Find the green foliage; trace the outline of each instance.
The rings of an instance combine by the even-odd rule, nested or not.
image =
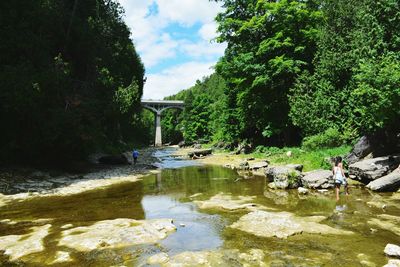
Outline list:
[[[228,139],[235,140],[247,138],[256,143],[264,144],[269,143],[283,144],[293,142],[291,136],[296,134],[288,118],[289,109],[287,95],[297,76],[306,70],[311,70],[315,51],[315,44],[318,32],[318,26],[322,20],[323,15],[319,8],[319,1],[229,1],[222,1],[225,11],[219,14],[216,19],[219,24],[218,28],[220,35],[218,41],[229,43],[224,56],[218,63],[216,70],[227,82],[227,103],[226,115],[227,127],[231,135]]]
[[[380,0],[376,1],[360,0],[326,0],[323,6],[323,11],[326,17],[318,44],[318,51],[315,66],[315,72],[305,72],[297,80],[296,84],[291,91],[290,104],[291,108],[290,115],[294,124],[300,127],[306,135],[321,133],[331,127],[337,128],[349,140],[354,139],[361,134],[372,133],[380,129],[399,129],[399,69],[400,33],[398,25],[400,24],[400,2],[391,0]]]
[[[338,147],[342,145],[343,145],[344,141],[343,137],[336,128],[330,128],[328,129],[322,133],[304,138],[302,145],[303,148],[307,150],[313,150],[323,148],[329,148]]]
[[[142,94],[144,68],[131,40],[129,30],[122,19],[123,11],[120,5],[113,0],[64,1],[26,0],[23,4],[13,1],[2,1],[0,5],[0,32],[2,39],[0,46],[0,104],[0,118],[3,127],[0,133],[0,161],[59,161],[78,159],[102,146],[120,144],[122,140],[129,142],[139,138],[134,133],[141,133],[136,128],[141,127],[139,118],[140,106],[139,100]]]

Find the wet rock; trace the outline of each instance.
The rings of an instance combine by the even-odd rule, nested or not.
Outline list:
[[[16,235],[0,236],[0,250],[4,251],[4,254],[10,257],[10,261],[15,261],[28,254],[40,252],[44,250],[43,239],[49,234],[49,230],[51,227],[50,223],[46,225],[37,227],[31,227],[32,232],[24,235]]]
[[[387,244],[384,250],[384,253],[389,256],[395,257],[399,257],[400,259],[400,246],[392,244]]]
[[[274,167],[270,167],[266,169],[265,173],[267,177],[271,182],[272,180],[274,184],[273,188],[281,189],[292,188],[296,188],[300,186],[301,180],[300,181],[301,176],[301,172],[293,168],[286,166],[276,166]]]
[[[152,256],[149,259],[148,257],[147,263],[151,265],[161,265],[168,262],[169,260],[169,255],[163,252]]]
[[[399,236],[400,236],[400,217],[386,214],[381,214],[376,217],[378,218],[371,218],[367,223],[373,226],[390,231]]]
[[[308,194],[309,190],[308,192],[308,189],[301,187],[298,188],[298,193],[302,195],[304,195]]]
[[[387,264],[382,267],[400,267],[400,260],[394,259],[390,259],[392,260],[389,260]]]
[[[366,183],[377,179],[386,175],[392,171],[397,167],[400,162],[400,155],[393,155],[389,156],[367,159],[354,163],[349,166],[349,174],[356,176],[357,179],[362,181]]]
[[[229,227],[241,230],[254,235],[262,237],[269,237],[286,238],[293,235],[305,233],[318,234],[329,234],[344,235],[353,234],[352,232],[338,229],[319,223],[327,218],[323,216],[299,217],[289,212],[274,212],[260,211],[251,212],[243,216],[236,222]]]
[[[54,261],[51,262],[52,265],[56,264],[69,262],[73,261],[73,260],[68,252],[62,251],[57,251],[55,257]]]
[[[256,197],[250,196],[240,196],[234,197],[230,195],[219,193],[208,200],[202,201],[192,201],[201,209],[218,209],[228,211],[248,210],[251,211],[259,209],[267,209],[271,210],[273,209],[254,203],[250,202]]]
[[[374,191],[395,191],[399,189],[400,187],[400,171],[395,171],[387,175],[377,179],[371,182],[366,187]]]
[[[62,237],[59,242],[59,246],[65,246],[80,251],[89,251],[102,249],[119,248],[142,244],[151,244],[165,238],[169,234],[175,231],[176,227],[172,223],[171,219],[140,220],[126,219],[116,219],[112,220],[100,221],[90,226],[73,228],[62,232]]]
[[[334,187],[334,183],[332,171],[324,170],[316,170],[314,171],[308,172],[304,174],[304,175],[301,179],[301,181],[304,187],[309,188],[316,189],[321,188],[325,189],[328,188],[332,188]]]

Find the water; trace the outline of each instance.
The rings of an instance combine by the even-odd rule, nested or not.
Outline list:
[[[121,184],[72,196],[44,198],[38,198],[20,202],[14,202],[0,209],[0,220],[7,219],[25,221],[14,225],[0,224],[0,236],[27,233],[37,219],[52,219],[50,234],[44,239],[45,251],[25,256],[23,266],[39,266],[58,251],[69,251],[74,261],[72,266],[107,266],[123,264],[134,266],[145,264],[147,257],[163,251],[172,256],[185,251],[194,251],[236,249],[245,252],[252,248],[262,249],[266,253],[265,262],[272,266],[361,266],[360,253],[367,255],[369,261],[379,266],[386,264],[388,259],[383,255],[383,250],[387,243],[400,244],[400,238],[389,230],[369,225],[367,221],[379,214],[400,215],[399,203],[384,210],[368,206],[367,202],[378,198],[382,201],[390,198],[390,194],[371,194],[363,189],[353,189],[349,197],[341,196],[342,200],[336,204],[333,192],[299,197],[296,190],[284,191],[274,191],[266,188],[265,178],[242,179],[232,170],[214,166],[189,166],[197,161],[186,161],[170,157],[170,151],[158,152],[164,167],[171,167],[158,174],[149,175],[139,182]],[[336,228],[352,231],[356,234],[349,236],[332,236],[301,234],[284,239],[272,238],[262,238],[227,227],[248,212],[223,212],[216,210],[199,210],[190,197],[194,194],[202,193],[197,199],[205,200],[221,192],[238,196],[255,196],[254,202],[283,211],[291,212],[299,216],[322,215],[327,217],[324,223]],[[90,225],[98,221],[118,218],[146,219],[173,218],[177,231],[155,245],[133,246],[128,248],[111,250],[99,250],[88,253],[83,253],[57,246],[61,233],[61,226],[71,223],[75,226]],[[0,253],[0,265],[13,266],[8,257]],[[64,266],[71,266],[70,262]]]

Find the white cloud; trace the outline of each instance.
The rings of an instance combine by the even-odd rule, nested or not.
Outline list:
[[[147,76],[147,81],[145,84],[144,94],[143,99],[162,99],[167,96],[172,95],[183,89],[187,89],[195,84],[196,80],[200,79],[213,73],[212,67],[216,62],[209,62],[205,63],[194,61],[186,63],[164,70],[160,73],[156,74],[151,74]]]
[[[193,85],[196,80],[212,73],[209,67],[215,64],[216,60],[222,55],[226,46],[227,45],[209,41],[216,37],[216,24],[214,21],[215,16],[222,10],[219,3],[207,0],[118,0],[125,9],[125,21],[130,28],[132,33],[132,38],[145,66],[147,74],[147,82],[144,89],[144,98],[161,98],[175,93],[179,90],[187,88]],[[196,23],[200,23],[200,31],[192,33],[200,37],[198,43],[188,39],[174,39],[170,33],[165,30],[171,23],[177,23],[183,27],[191,27]],[[152,72],[152,68],[164,62],[169,59],[168,65],[172,65],[175,60],[180,62],[180,66],[174,66],[157,73]],[[157,6],[157,12],[149,12],[155,5]],[[182,60],[191,61],[182,65]]]

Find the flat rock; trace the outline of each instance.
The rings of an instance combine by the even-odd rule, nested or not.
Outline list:
[[[266,168],[268,167],[268,163],[266,162],[253,162],[255,163],[250,163],[249,165],[249,169],[252,170],[257,170],[262,168]]]
[[[332,188],[334,187],[334,183],[332,171],[324,170],[314,170],[316,171],[307,172],[301,179],[301,181],[304,187],[308,188],[317,189],[321,188],[324,189],[328,188]]]
[[[374,191],[395,191],[399,189],[400,187],[400,171],[395,170],[395,171],[373,181],[368,184],[367,187],[368,188]]]
[[[390,259],[387,264],[382,267],[400,267],[400,260],[394,259]]]
[[[389,256],[395,257],[399,257],[400,259],[400,246],[392,244],[387,244],[384,250],[384,253]]]
[[[390,231],[399,236],[400,236],[400,217],[386,214],[382,214],[377,216],[377,218],[372,218],[368,220],[368,224],[369,224],[376,227]]]
[[[176,227],[172,223],[171,219],[138,220],[128,219],[116,219],[114,220],[107,220],[98,222],[90,226],[73,228],[62,232],[62,236],[59,242],[59,246],[65,246],[80,251],[89,251],[103,249],[121,248],[131,246],[143,244],[151,244],[165,238],[169,234],[175,231]]]
[[[218,209],[226,211],[230,211],[247,210],[252,211],[260,209],[273,210],[272,208],[268,208],[262,205],[251,202],[256,198],[253,196],[234,196],[222,193],[219,193],[208,200],[202,201],[192,201],[201,209]]]
[[[0,236],[0,250],[4,251],[4,254],[10,257],[10,261],[15,261],[20,259],[20,258],[30,254],[40,252],[44,250],[43,239],[49,234],[49,230],[51,227],[50,223],[43,226],[33,227],[31,228],[32,232],[28,234],[22,235],[16,235]]]
[[[395,169],[399,165],[400,161],[400,155],[390,155],[392,156],[379,157],[370,159],[366,159],[352,164],[349,167],[349,174],[356,176],[357,179],[363,181],[372,181],[377,179],[386,175]]]
[[[305,233],[316,234],[325,234],[346,235],[353,234],[353,232],[338,229],[319,223],[327,218],[323,216],[300,217],[288,212],[278,212],[254,211],[241,217],[237,222],[233,223],[230,227],[261,237],[269,237],[286,238],[293,235]]]

